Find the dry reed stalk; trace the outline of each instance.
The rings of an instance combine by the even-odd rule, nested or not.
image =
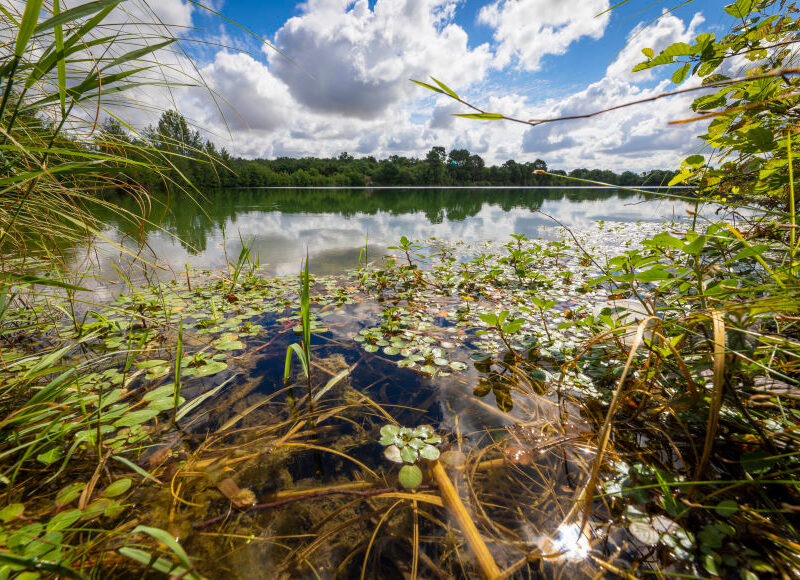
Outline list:
[[[432,465],[431,471],[440,491],[444,503],[451,511],[455,517],[466,539],[468,545],[478,561],[478,566],[483,577],[489,580],[496,578],[501,572],[489,550],[482,538],[445,469],[439,461],[435,461]]]

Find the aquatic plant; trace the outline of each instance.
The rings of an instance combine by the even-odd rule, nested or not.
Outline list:
[[[434,446],[442,442],[441,436],[437,435],[432,427],[425,425],[414,428],[402,427],[392,424],[387,424],[380,428],[381,437],[379,443],[385,447],[384,456],[391,461],[403,464],[398,475],[400,483],[406,488],[412,489],[417,487],[421,484],[423,476],[422,471],[416,464],[420,459],[437,460],[441,452]]]

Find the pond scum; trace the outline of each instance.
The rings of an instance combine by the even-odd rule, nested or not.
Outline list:
[[[689,221],[671,224],[598,223],[583,231],[559,230],[559,242],[512,237],[508,243],[467,244],[401,238],[391,257],[330,277],[298,277],[265,278],[246,250],[226,272],[186,272],[185,277],[129,290],[107,306],[80,308],[68,301],[34,301],[4,310],[1,385],[6,416],[0,423],[3,493],[0,576],[122,577],[139,567],[179,577],[429,578],[696,575],[753,578],[795,574],[799,567],[794,532],[797,398],[789,384],[757,374],[732,397],[721,397],[719,381],[733,363],[720,355],[722,316],[700,314],[698,300],[711,300],[748,266],[754,285],[766,273],[748,244],[721,226],[697,234]],[[734,348],[781,358],[781,331],[761,321],[760,333]],[[286,356],[287,348],[303,342],[303,324],[310,330],[308,369]],[[760,311],[727,313],[756,324]],[[307,315],[301,317],[304,280],[310,288]],[[704,290],[693,296],[679,286],[700,282]]]

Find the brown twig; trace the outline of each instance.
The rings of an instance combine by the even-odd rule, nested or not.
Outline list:
[[[253,511],[273,508],[297,501],[302,500],[339,494],[367,497],[389,493],[396,492],[398,488],[387,488],[361,491],[349,489],[331,489],[315,491],[307,494],[299,495],[275,501],[252,505],[244,511]],[[200,529],[226,519],[230,515],[230,511],[222,515],[200,522],[193,524],[193,528]]]
[[[800,68],[795,67],[776,69],[760,75],[755,75],[723,80],[702,85],[684,88],[657,94],[650,97],[627,102],[604,109],[588,113],[541,119],[533,119],[525,120],[501,114],[502,119],[532,126],[537,126],[542,124],[570,120],[586,119],[631,106],[655,101],[664,98],[692,92],[735,84],[741,82],[757,80],[787,75],[800,74]],[[456,96],[448,95],[448,96],[481,114],[493,114],[476,106]]]

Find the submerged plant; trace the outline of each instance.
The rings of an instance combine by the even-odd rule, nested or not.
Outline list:
[[[437,435],[432,427],[425,425],[415,428],[401,427],[387,423],[380,430],[381,435],[380,444],[386,447],[383,455],[392,462],[404,464],[399,473],[399,480],[402,486],[409,489],[417,488],[422,480],[422,471],[416,464],[420,458],[433,461],[439,459],[440,453],[435,445],[441,443],[442,439]]]

